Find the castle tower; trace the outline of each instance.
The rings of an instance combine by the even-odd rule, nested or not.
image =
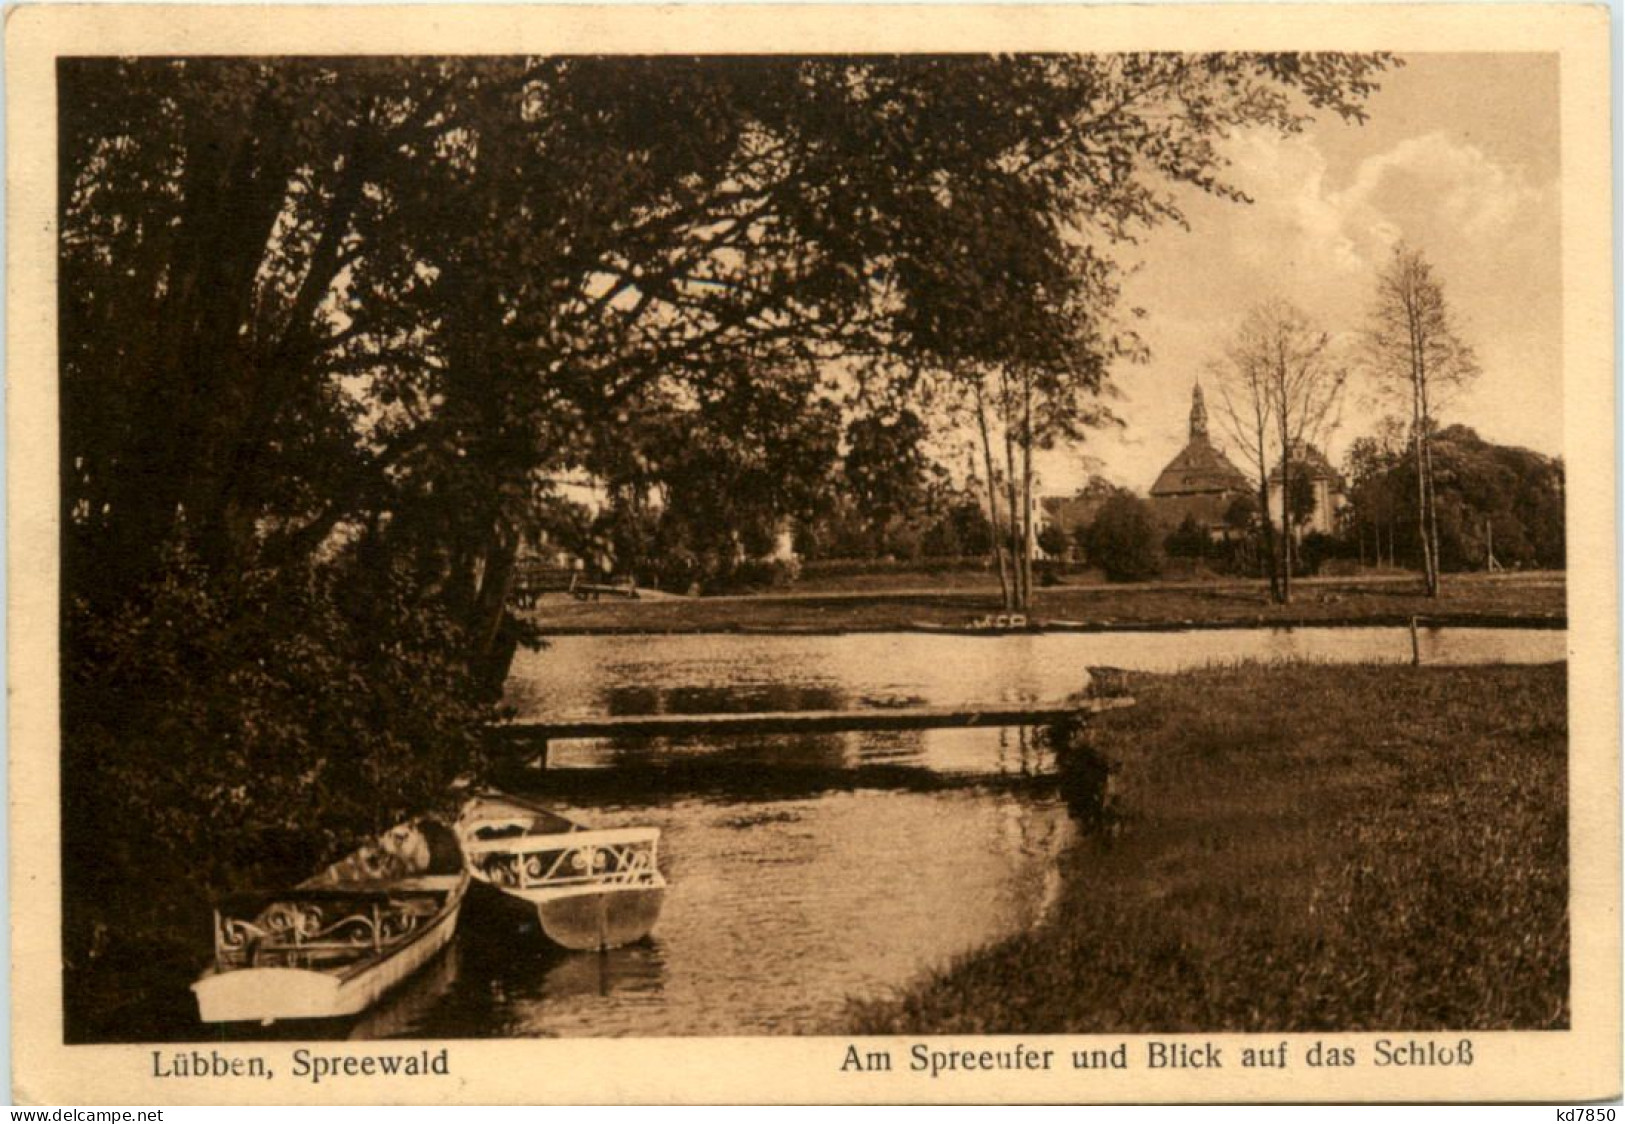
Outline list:
[[[1169,528],[1177,527],[1188,518],[1213,532],[1223,533],[1228,510],[1237,498],[1251,495],[1252,487],[1249,481],[1209,439],[1208,416],[1202,389],[1198,381],[1193,387],[1189,419],[1189,438],[1186,447],[1168,463],[1150,490],[1152,505],[1159,521]]]

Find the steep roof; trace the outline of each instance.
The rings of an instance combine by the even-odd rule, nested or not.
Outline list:
[[[1234,494],[1208,492],[1195,494],[1153,496],[1150,502],[1154,517],[1159,524],[1168,529],[1176,528],[1187,518],[1193,519],[1198,525],[1208,528],[1220,528],[1226,524],[1226,516],[1237,498]]]
[[[1246,476],[1238,469],[1201,432],[1192,436],[1188,444],[1162,471],[1150,490],[1153,497],[1236,491],[1250,492],[1251,486]]]

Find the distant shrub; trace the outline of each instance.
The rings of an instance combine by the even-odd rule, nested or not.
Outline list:
[[[75,598],[64,612],[62,793],[65,1008],[70,1039],[105,1033],[133,1010],[152,1007],[148,983],[191,971],[208,948],[208,904],[220,892],[295,882],[373,833],[422,811],[449,810],[451,782],[484,769],[482,728],[497,716],[460,653],[468,646],[458,624],[427,600],[409,568],[370,565],[373,556],[357,549],[326,564],[282,571],[246,570],[225,580],[177,549],[152,580],[107,610]]]
[[[1211,550],[1212,544],[1208,531],[1191,516],[1187,515],[1177,528],[1166,537],[1163,544],[1165,551],[1169,556],[1196,559],[1204,558]]]
[[[973,556],[955,556],[951,557],[927,557],[914,561],[892,558],[824,559],[802,563],[801,576],[809,579],[814,578],[861,576],[916,572],[925,574],[987,570],[989,563],[985,557]]]
[[[736,564],[730,569],[713,577],[703,584],[703,592],[713,594],[787,588],[795,583],[801,573],[801,563],[793,559],[746,559]]]
[[[1047,524],[1037,533],[1037,544],[1047,554],[1056,560],[1064,560],[1070,555],[1073,544],[1066,532],[1057,524]]]
[[[1297,548],[1297,559],[1303,572],[1312,575],[1319,574],[1329,561],[1346,557],[1349,551],[1346,543],[1329,535],[1318,532],[1313,532],[1304,536]]]
[[[1120,492],[1105,501],[1091,525],[1087,541],[1089,561],[1100,568],[1111,581],[1136,581],[1156,577],[1162,571],[1163,559],[1160,543],[1161,535],[1149,504],[1128,492]]]

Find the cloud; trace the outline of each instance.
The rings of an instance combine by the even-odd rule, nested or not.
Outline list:
[[[1510,232],[1523,217],[1542,203],[1544,192],[1526,180],[1521,169],[1498,164],[1473,144],[1454,140],[1442,131],[1404,140],[1389,150],[1361,163],[1351,187],[1342,195],[1353,206],[1377,213],[1425,215],[1466,238],[1490,238]]]
[[[1235,181],[1256,200],[1229,224],[1237,258],[1254,268],[1306,279],[1312,285],[1369,274],[1381,265],[1393,245],[1401,239],[1435,250],[1442,262],[1476,263],[1485,249],[1523,238],[1532,228],[1555,227],[1556,184],[1533,184],[1522,167],[1497,162],[1472,142],[1438,131],[1406,139],[1357,163],[1344,186],[1334,185],[1328,161],[1311,135],[1287,136],[1255,131],[1233,139],[1227,147]]]
[[[1255,200],[1237,222],[1230,224],[1239,258],[1264,269],[1320,267],[1341,274],[1366,268],[1360,235],[1370,227],[1364,216],[1328,187],[1328,161],[1311,139],[1253,131],[1236,138],[1226,147],[1233,164],[1233,179]]]

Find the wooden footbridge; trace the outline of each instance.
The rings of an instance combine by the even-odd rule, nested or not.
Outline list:
[[[1134,706],[1133,698],[1117,697],[1044,704],[999,703],[980,706],[937,706],[875,707],[863,709],[738,713],[610,715],[505,724],[492,730],[497,742],[509,751],[535,757],[545,764],[548,745],[556,740],[612,737],[679,738],[749,734],[819,733],[852,731],[1021,726],[1039,725]]]

